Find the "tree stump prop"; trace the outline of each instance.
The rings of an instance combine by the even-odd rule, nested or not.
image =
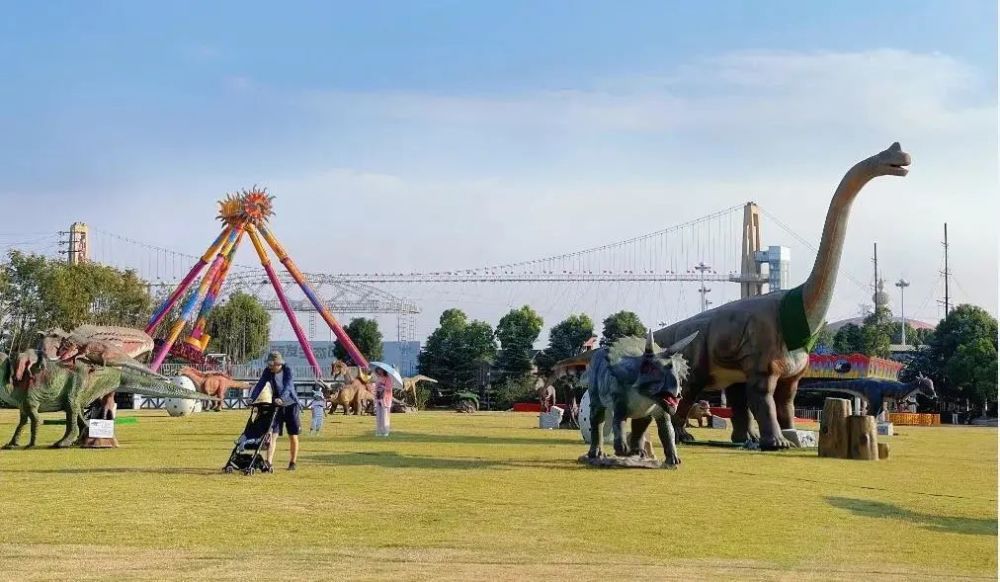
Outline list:
[[[869,460],[878,460],[879,456],[878,453],[877,432],[875,418],[871,416],[854,415],[848,418],[848,430],[850,441],[850,458],[854,459]]]
[[[824,404],[819,440],[819,456],[824,457],[850,459],[875,460],[888,458],[888,445],[877,443],[877,425],[874,417],[863,415],[851,415],[851,403],[848,399],[827,398]]]
[[[849,441],[847,419],[851,413],[851,403],[849,399],[833,398],[826,398],[821,423],[818,451],[820,457],[849,458]]]

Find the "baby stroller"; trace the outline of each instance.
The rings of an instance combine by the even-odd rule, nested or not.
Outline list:
[[[273,469],[266,461],[261,452],[268,443],[271,436],[271,429],[276,413],[276,407],[267,401],[252,404],[250,415],[243,432],[235,441],[235,446],[223,471],[228,474],[237,470],[242,471],[244,475],[251,475],[258,471],[273,473]]]

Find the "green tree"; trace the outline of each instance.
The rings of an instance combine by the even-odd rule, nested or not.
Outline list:
[[[892,340],[892,330],[895,326],[891,312],[887,307],[877,306],[875,311],[866,317],[861,328],[861,353],[870,356],[884,358],[888,358],[890,354],[890,347]]]
[[[848,323],[841,327],[834,336],[833,341],[833,351],[840,354],[857,353],[862,353],[864,349],[862,334],[860,327],[852,323]]]
[[[570,316],[552,328],[549,333],[549,346],[539,355],[536,360],[540,374],[547,375],[555,363],[578,353],[582,345],[593,336],[594,325],[590,318],[585,314]]]
[[[833,350],[835,334],[832,332],[828,326],[824,324],[818,333],[818,335],[812,351],[814,353],[823,350]]]
[[[148,319],[152,306],[146,284],[131,271],[119,271],[113,268],[92,263],[73,265],[39,256],[12,251],[0,266],[0,342],[3,349],[16,352],[24,349],[35,343],[36,332],[56,326],[69,330],[85,323],[103,325],[142,326]]]
[[[983,404],[996,400],[997,340],[997,320],[980,307],[964,304],[956,307],[939,323],[929,341],[928,347],[920,351],[908,370],[909,374],[922,373],[934,381],[939,394],[943,399],[962,402],[966,399]],[[991,383],[986,376],[990,374],[994,375]],[[992,346],[992,352],[986,345]]]
[[[915,345],[920,345],[921,334],[918,334],[916,329],[912,327],[909,323],[905,323],[906,333],[906,345],[917,346]],[[898,322],[894,322],[891,327],[891,340],[892,344],[902,345],[902,325]]]
[[[600,346],[608,346],[616,340],[623,337],[632,336],[646,336],[647,330],[636,313],[629,311],[621,311],[607,317],[603,322],[603,333],[600,342]]]
[[[533,346],[540,333],[544,323],[542,318],[528,306],[524,304],[521,308],[512,310],[500,320],[495,331],[495,335],[500,344],[500,351],[497,357],[497,374],[499,378],[519,380],[528,376],[532,368],[532,354]]]
[[[934,333],[934,329],[923,328],[918,329],[914,329],[912,341],[909,330],[907,332],[907,339],[909,344],[917,346],[926,345],[930,343]]]
[[[997,381],[998,357],[996,343],[984,337],[979,337],[970,342],[958,345],[955,354],[947,363],[945,373],[951,385],[971,400],[983,405],[997,400]]]
[[[344,330],[357,348],[366,359],[377,361],[383,358],[383,337],[377,323],[374,319],[360,318],[353,318]],[[346,348],[338,341],[334,348],[334,355],[339,359],[345,361],[349,359]]]
[[[450,397],[457,391],[478,391],[481,385],[481,375],[494,360],[496,353],[496,346],[493,329],[489,324],[481,321],[469,322],[465,313],[458,309],[450,309],[443,312],[439,320],[439,327],[430,334],[418,357],[419,372],[438,380],[437,397],[431,401],[450,403]]]
[[[269,345],[270,315],[261,303],[253,296],[239,291],[229,296],[228,300],[214,308],[209,315],[206,327],[207,332],[211,337],[209,350],[227,354],[235,363],[242,364],[263,354]]]
[[[48,315],[43,289],[52,267],[43,256],[25,254],[15,250],[10,252],[0,271],[3,275],[3,285],[0,300],[0,335],[3,351],[14,353],[22,351],[34,343],[36,331],[49,327]]]

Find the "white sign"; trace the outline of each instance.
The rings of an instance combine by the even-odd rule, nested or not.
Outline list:
[[[109,420],[91,419],[89,422],[89,438],[114,438],[114,420]]]

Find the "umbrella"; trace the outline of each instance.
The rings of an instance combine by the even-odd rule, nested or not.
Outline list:
[[[403,381],[399,373],[392,365],[377,361],[373,361],[368,363],[372,367],[376,367],[380,368],[385,371],[394,379],[395,383],[397,383],[399,388],[401,388],[403,384]]]

